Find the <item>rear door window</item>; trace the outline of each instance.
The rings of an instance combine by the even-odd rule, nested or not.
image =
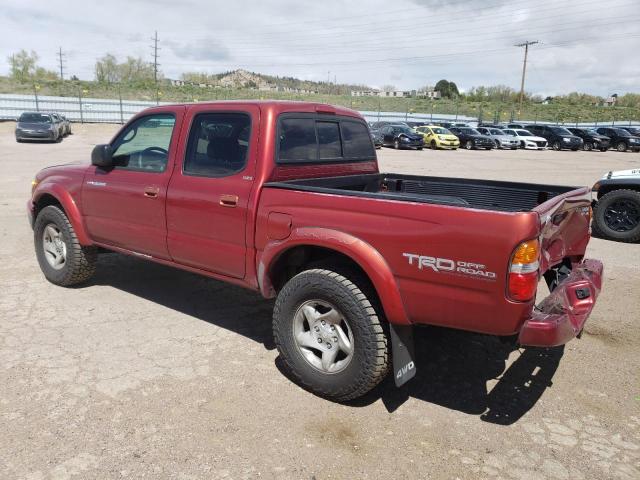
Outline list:
[[[280,127],[279,152],[279,160],[286,163],[293,162],[312,162],[318,160],[318,154],[317,141],[315,127],[315,119],[311,118],[288,118],[281,120]]]
[[[340,133],[339,122],[316,122],[319,150],[319,159],[334,159],[343,157]]]
[[[344,157],[351,159],[368,159],[375,158],[375,151],[369,134],[367,129],[363,123],[352,121],[342,121],[341,128],[343,143]]]

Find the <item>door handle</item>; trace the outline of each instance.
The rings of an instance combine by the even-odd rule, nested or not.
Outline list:
[[[238,197],[239,196],[235,195],[224,194],[220,196],[220,200],[219,202],[221,206],[233,208],[237,206],[238,202]]]
[[[151,187],[149,186],[144,188],[144,196],[148,198],[157,198],[159,192],[159,188],[157,187]]]

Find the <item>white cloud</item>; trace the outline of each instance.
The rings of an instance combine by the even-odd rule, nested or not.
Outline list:
[[[526,88],[535,93],[555,94],[578,90],[604,95],[614,92],[640,91],[640,68],[635,58],[640,46],[640,2],[629,0],[611,0],[605,4],[594,0],[539,0],[535,3],[528,0],[410,0],[354,2],[339,1],[305,2],[286,0],[224,2],[200,0],[175,2],[170,0],[113,0],[108,2],[68,1],[58,10],[43,0],[4,0],[0,15],[0,31],[4,32],[0,50],[0,71],[8,71],[7,56],[22,48],[37,50],[43,66],[55,69],[58,46],[67,52],[67,73],[92,78],[95,59],[109,52],[119,57],[138,56],[151,60],[151,36],[159,31],[161,68],[167,77],[178,78],[183,71],[224,71],[236,68],[316,80],[337,77],[338,81],[374,85],[393,84],[402,88],[416,88],[447,77],[465,90],[475,85],[504,84],[519,88],[523,49],[512,46],[524,40],[541,40],[540,44],[531,48]]]

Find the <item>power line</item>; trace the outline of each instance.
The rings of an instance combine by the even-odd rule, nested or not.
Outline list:
[[[521,86],[519,98],[519,112],[523,111],[522,110],[522,105],[523,101],[525,80],[527,60],[528,53],[528,49],[530,45],[534,45],[539,43],[539,41],[527,41],[514,45],[517,47],[525,47],[522,75],[521,82]]]
[[[63,53],[63,52],[61,47],[60,46],[57,55],[59,63],[60,79],[64,81],[64,57],[67,55]]]

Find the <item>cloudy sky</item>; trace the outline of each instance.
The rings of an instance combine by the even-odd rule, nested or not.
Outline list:
[[[529,40],[541,42],[530,49],[526,90],[544,95],[583,91],[601,95],[640,91],[640,0],[438,0],[306,1],[278,0],[248,1],[184,0],[84,0],[76,1],[4,0],[0,13],[0,74],[9,72],[7,56],[23,48],[36,50],[42,66],[57,70],[57,52],[59,45],[65,54],[66,73],[92,80],[95,59],[109,52],[123,59],[128,55],[151,59],[151,36],[158,30],[161,70],[167,78],[180,78],[182,71],[218,72],[241,68],[259,72],[316,80],[360,83],[372,86],[391,84],[407,90],[433,84],[442,77],[454,81],[464,90],[478,85],[503,84],[519,89],[523,50],[513,45]]]

